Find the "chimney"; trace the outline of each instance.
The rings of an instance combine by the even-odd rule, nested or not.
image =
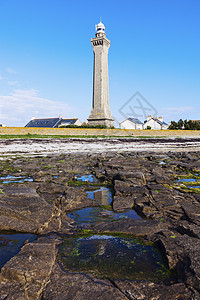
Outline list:
[[[62,115],[60,113],[59,118],[60,119],[62,119]]]
[[[35,118],[36,117],[32,116],[31,120],[35,120]]]
[[[163,123],[163,117],[159,117],[159,119],[158,117],[159,121]]]
[[[147,121],[149,121],[152,117],[153,116],[149,115],[147,117]]]

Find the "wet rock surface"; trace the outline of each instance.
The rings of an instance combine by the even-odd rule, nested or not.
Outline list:
[[[16,290],[22,286],[27,299],[37,299],[46,285],[51,274],[52,269],[55,263],[57,251],[55,245],[56,244],[55,240],[47,239],[43,238],[39,238],[36,242],[25,244],[17,255],[10,259],[2,269],[1,272],[2,287],[4,287],[4,293],[6,293],[6,283],[8,283],[8,295],[13,293],[12,286],[13,285],[15,286],[14,290]],[[9,286],[11,283],[11,287]]]
[[[55,265],[52,275],[50,279],[50,283],[46,286],[45,290],[41,298],[45,300],[50,299],[62,300],[67,299],[95,299],[93,298],[100,299],[112,299],[123,300],[127,299],[127,298],[122,291],[114,286],[113,283],[108,280],[104,280],[90,277],[83,274],[72,274],[62,271],[58,265]]]
[[[200,188],[200,152],[169,152],[164,154],[144,152],[122,152],[124,153],[82,154],[71,154],[41,157],[25,157],[5,158],[0,161],[0,173],[1,177],[11,176],[27,178],[33,178],[33,181],[4,183],[1,178],[0,187],[0,231],[11,231],[37,234],[37,240],[25,242],[18,254],[14,255],[1,269],[0,278],[0,299],[94,299],[154,299],[200,299]],[[109,186],[113,193],[113,200],[108,209],[121,213],[134,209],[142,219],[138,220],[129,218],[116,219],[109,222],[100,220],[92,224],[86,224],[83,230],[96,234],[126,234],[136,237],[141,237],[147,242],[152,242],[158,247],[165,257],[170,269],[174,269],[178,276],[161,282],[111,279],[76,272],[64,271],[59,263],[58,254],[64,236],[72,236],[83,231],[68,215],[74,211],[90,207],[102,207],[99,202],[88,197],[87,188],[93,189],[100,186]],[[92,183],[87,181],[83,182],[77,180],[78,176],[94,174],[98,180]],[[193,179],[192,182],[179,179]]]

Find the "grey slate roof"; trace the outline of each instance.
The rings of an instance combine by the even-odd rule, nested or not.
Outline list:
[[[166,126],[170,125],[165,122],[161,123],[164,125],[168,125]]]
[[[58,126],[61,121],[61,119],[59,118],[45,118],[43,119],[33,119],[26,124],[25,127],[38,127],[51,128],[58,127]]]
[[[136,118],[130,118],[132,117],[128,118],[128,120],[132,122],[137,124],[141,124],[142,125],[143,124],[140,120]]]
[[[153,117],[150,119],[152,119],[158,123],[158,124],[163,125],[167,125],[168,127],[168,124],[163,121],[162,123],[158,118]],[[146,119],[144,122],[144,125],[147,121]]]
[[[60,126],[61,125],[70,125],[74,124],[77,120],[77,118],[73,119],[69,119],[55,118],[45,118],[43,119],[34,119],[28,122],[25,126],[26,127],[33,127],[50,128],[56,128]]]
[[[155,119],[153,120],[157,121],[158,124],[163,125],[163,121],[162,123],[159,119]]]
[[[71,125],[75,124],[75,122],[79,119],[76,118],[74,119],[62,119],[61,124],[64,125]]]

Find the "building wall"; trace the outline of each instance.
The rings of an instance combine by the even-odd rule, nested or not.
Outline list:
[[[165,130],[167,130],[169,126],[170,125],[162,125],[162,129]]]
[[[81,122],[78,118],[77,121],[76,120],[75,125],[80,126],[83,124]]]
[[[142,129],[143,125],[142,124],[138,124],[134,123],[127,119],[120,123],[120,128],[123,129]]]
[[[98,129],[76,128],[47,128],[15,127],[0,127],[0,135],[25,135],[29,134],[44,135],[55,135],[78,136],[105,136],[109,137],[113,136],[119,136],[140,137],[147,136],[154,137],[158,136],[167,137],[200,137],[200,131],[194,130],[195,131],[189,130],[142,130],[108,129]]]
[[[151,127],[151,129],[156,130],[161,130],[162,129],[160,124],[155,121],[156,120],[151,119],[150,120],[146,122],[143,126],[144,129],[148,128],[146,127],[149,126]]]

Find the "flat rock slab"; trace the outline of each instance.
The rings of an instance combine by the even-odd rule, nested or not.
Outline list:
[[[1,299],[37,299],[41,293],[44,287],[47,283],[51,274],[55,261],[57,252],[56,247],[56,241],[51,239],[43,238],[41,237],[36,241],[32,243],[24,245],[19,253],[8,261],[4,266],[1,271],[0,277],[1,279],[0,289],[5,296],[5,298],[0,298]],[[19,295],[16,298],[12,298],[14,291]],[[25,294],[26,298],[23,298]]]
[[[127,300],[127,297],[117,288],[108,280],[104,280],[90,277],[90,276],[82,274],[78,274],[67,273],[61,270],[57,264],[54,270],[50,279],[49,283],[46,287],[42,297],[43,300],[50,300],[48,299],[57,300],[64,300],[68,299],[79,300],[85,300],[83,299],[92,300],[96,299],[103,300]]]
[[[85,194],[85,188],[81,187],[68,187],[65,191],[64,195],[63,195],[61,203],[63,211],[69,212],[70,211],[84,208],[88,207],[92,207],[99,206],[99,204],[95,201],[92,199],[88,198]]]
[[[133,198],[129,196],[123,197],[118,196],[114,196],[113,201],[113,210],[116,212],[122,212],[133,208],[134,204]]]
[[[184,300],[188,300],[195,299],[194,297],[193,299],[193,294],[183,283],[170,285],[166,285],[162,283],[159,284],[151,282],[144,281],[138,282],[129,281],[125,280],[124,281],[118,280],[114,280],[115,285],[127,296],[127,299],[144,300],[149,299],[170,300],[175,299]]]
[[[38,229],[51,217],[52,211],[52,206],[50,205],[42,198],[37,194],[36,190],[28,187],[12,186],[7,186],[0,195],[0,230],[13,230],[22,232],[26,232],[37,233]]]
[[[200,240],[194,237],[190,237],[186,235],[180,236],[176,234],[174,235],[168,233],[168,232],[164,232],[160,235],[159,233],[157,239],[161,239],[160,240],[164,247],[167,255],[170,267],[176,266],[177,270],[179,271],[181,275],[183,280],[186,280],[189,285],[194,287],[198,292],[200,289]]]
[[[97,225],[93,227],[94,230],[100,233],[106,232],[115,233],[121,232],[122,233],[131,234],[135,236],[140,236],[151,235],[167,228],[167,226],[164,222],[160,221],[148,220],[141,220],[125,219],[107,223],[102,223]]]

